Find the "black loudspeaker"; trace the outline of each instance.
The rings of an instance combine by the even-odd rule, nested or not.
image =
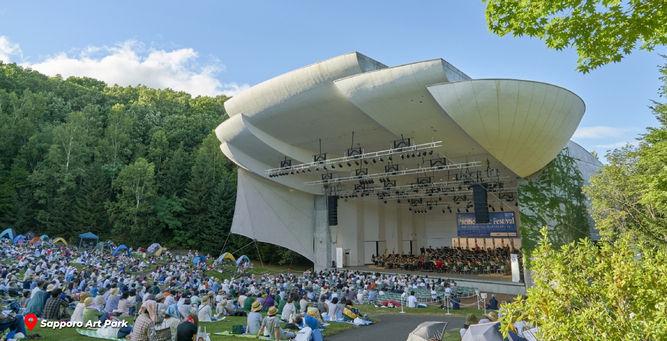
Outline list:
[[[472,184],[473,196],[473,202],[474,206],[476,223],[481,224],[485,224],[490,222],[488,209],[487,190],[485,184]]]
[[[328,225],[330,226],[334,226],[338,225],[337,216],[338,196],[328,196]]]

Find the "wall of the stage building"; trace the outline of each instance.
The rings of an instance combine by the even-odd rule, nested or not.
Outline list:
[[[406,207],[398,207],[395,202],[384,203],[375,196],[361,198],[349,199],[339,199],[338,210],[338,226],[331,226],[332,236],[332,253],[338,247],[343,248],[345,252],[349,251],[349,255],[345,261],[345,266],[358,266],[371,263],[371,255],[376,254],[390,253],[420,254],[420,247],[433,247],[452,246],[452,240],[458,237],[457,231],[456,208],[451,212],[441,213],[445,205],[434,206],[432,210],[424,214],[415,214]],[[507,210],[517,211],[508,207]]]

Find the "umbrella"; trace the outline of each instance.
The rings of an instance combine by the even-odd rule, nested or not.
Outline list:
[[[445,332],[446,327],[448,323],[447,322],[431,321],[427,321],[429,322],[424,322],[417,326],[408,336],[407,341],[428,341],[431,339],[442,340]]]
[[[474,325],[470,325],[468,329],[461,340],[462,341],[505,341],[500,330],[500,322],[491,322],[489,323],[478,324]]]

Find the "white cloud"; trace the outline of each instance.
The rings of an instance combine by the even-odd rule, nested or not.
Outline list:
[[[573,138],[584,139],[596,139],[617,138],[622,137],[629,133],[637,132],[641,129],[635,127],[621,128],[605,126],[595,126],[591,127],[580,127],[574,132]]]
[[[21,56],[22,52],[18,44],[12,42],[5,36],[0,36],[0,61],[7,63],[11,62],[10,55],[17,55]]]
[[[21,64],[50,76],[61,75],[65,78],[72,76],[83,77],[92,77],[103,81],[110,85],[132,86],[143,85],[150,87],[163,89],[168,88],[179,91],[184,91],[193,95],[214,96],[224,94],[230,96],[250,87],[246,84],[240,85],[234,82],[222,83],[216,76],[225,70],[225,66],[217,59],[203,64],[198,63],[199,53],[191,48],[182,48],[169,51],[147,48],[143,44],[133,40],[129,40],[114,46],[88,46],[73,54],[62,52],[53,55],[38,63],[27,63]],[[14,47],[20,51],[17,44],[6,46]],[[0,45],[0,59],[2,59],[2,45]]]

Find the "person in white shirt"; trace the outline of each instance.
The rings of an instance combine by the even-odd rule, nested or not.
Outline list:
[[[408,307],[411,308],[416,308],[417,300],[415,296],[414,295],[414,291],[412,291],[411,290],[410,295],[408,298]]]

